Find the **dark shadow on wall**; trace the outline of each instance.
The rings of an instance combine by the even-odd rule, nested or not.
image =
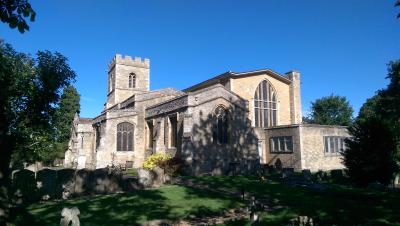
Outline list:
[[[247,112],[240,108],[233,105],[228,107],[224,106],[228,115],[227,142],[225,143],[218,142],[215,134],[218,129],[218,120],[215,111],[205,113],[200,110],[200,120],[192,126],[192,130],[191,134],[183,134],[183,146],[182,150],[178,155],[183,159],[192,159],[187,161],[189,173],[193,175],[205,174],[220,175],[231,175],[243,173],[251,173],[255,171],[259,168],[259,160],[257,148],[258,144],[258,139],[253,128],[251,127],[251,123],[247,116]],[[217,105],[216,108],[222,105]]]

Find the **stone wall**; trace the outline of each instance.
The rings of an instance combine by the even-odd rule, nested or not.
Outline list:
[[[324,136],[332,136],[349,137],[346,127],[340,126],[312,125],[306,124],[302,124],[298,125],[280,126],[265,129],[265,143],[264,147],[265,159],[265,164],[271,165],[275,165],[278,159],[282,163],[282,167],[293,168],[297,171],[308,169],[314,172],[320,170],[325,171],[344,168],[340,154],[332,155],[326,155],[324,149]],[[293,153],[271,153],[270,148],[270,137],[291,136],[293,139]]]
[[[149,91],[150,81],[150,63],[148,59],[144,59],[144,61],[140,58],[136,56],[134,60],[129,56],[122,57],[121,55],[117,54],[113,59],[109,65],[109,75],[108,82],[111,87],[108,93],[108,98],[106,108],[108,108],[127,99],[132,95]],[[135,87],[131,88],[129,86],[129,76],[131,73],[135,73]]]
[[[146,155],[146,142],[147,136],[146,119],[146,109],[150,106],[156,105],[174,98],[182,93],[173,89],[163,89],[135,95],[133,107],[128,107],[129,104],[132,105],[129,101],[126,105],[124,101],[120,107],[125,107],[124,109],[118,108],[114,108],[105,112],[106,118],[101,122],[102,130],[102,137],[100,142],[100,146],[97,150],[96,155],[96,168],[102,168],[108,166],[119,164],[125,165],[126,161],[134,161],[134,167],[141,167]],[[117,125],[123,122],[128,122],[134,125],[135,129],[134,134],[134,151],[116,151]],[[160,130],[163,130],[164,121],[160,118],[159,123]],[[159,144],[158,147],[162,147],[164,140],[158,140]]]
[[[279,162],[281,162],[283,168],[293,168],[298,171],[302,169],[301,160],[301,153],[302,149],[300,141],[299,125],[290,125],[288,126],[279,126],[265,129],[265,146],[264,144],[265,152],[265,164],[271,165],[275,165]],[[291,136],[293,143],[293,152],[287,153],[272,153],[270,149],[271,145],[270,142],[272,137],[280,137],[283,136]]]
[[[52,199],[65,199],[82,195],[103,194],[113,193],[123,191],[131,191],[139,188],[137,182],[137,178],[131,176],[125,178],[122,174],[114,172],[112,170],[105,168],[93,170],[83,169],[79,170],[69,169],[63,169],[55,170],[46,168],[39,171],[35,174],[34,172],[27,170],[17,170],[12,173],[12,198],[18,202],[29,202],[44,201]]]
[[[300,89],[301,89],[300,73],[296,71],[291,71],[287,73],[286,72],[286,76],[292,81],[290,85],[290,105],[291,113],[290,111],[291,120],[291,124],[300,124],[302,121],[302,116],[301,97]]]
[[[240,165],[244,171],[244,167],[260,163],[259,162],[257,151],[257,143],[258,139],[248,120],[246,107],[247,102],[225,89],[220,85],[216,85],[202,90],[198,92],[190,93],[189,98],[189,105],[184,116],[183,140],[181,156],[186,160],[190,168],[190,173],[196,175],[204,173],[221,174],[228,174],[231,169]],[[223,106],[229,113],[228,144],[218,144],[213,138],[213,128],[216,124],[216,119],[214,114],[215,110],[218,106]]]
[[[121,110],[119,111],[113,111],[107,112],[107,120],[101,124],[103,133],[101,135],[100,146],[96,150],[96,168],[103,168],[108,166],[122,164],[124,165],[126,161],[134,161],[137,154],[138,158],[141,154],[141,139],[137,139],[140,137],[140,128],[137,127],[138,121],[138,112],[131,110]],[[128,122],[134,125],[134,136],[133,143],[134,151],[116,151],[117,129],[117,125],[124,122]]]
[[[302,169],[309,169],[312,171],[324,170],[322,171],[337,169],[343,169],[344,167],[341,160],[342,156],[340,154],[334,155],[326,155],[324,149],[324,136],[335,136],[348,137],[350,136],[348,132],[346,127],[340,126],[309,125],[305,124],[300,127],[301,139],[302,153]]]
[[[290,81],[284,82],[273,77],[265,73],[261,75],[255,76],[250,76],[235,78],[231,78],[230,84],[231,86],[231,91],[237,94],[241,97],[248,101],[249,105],[249,118],[252,122],[252,126],[254,126],[254,95],[258,85],[264,80],[269,81],[276,91],[277,95],[278,103],[277,125],[286,125],[291,124],[291,118]]]

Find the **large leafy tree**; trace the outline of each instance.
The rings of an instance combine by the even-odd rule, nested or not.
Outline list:
[[[348,147],[343,154],[344,158],[343,159],[344,164],[348,170],[349,175],[351,179],[356,185],[365,186],[372,182],[379,182],[386,185],[389,184],[394,174],[398,169],[395,159],[396,141],[393,128],[387,122],[376,117],[371,117],[366,120],[360,120],[355,122],[349,129],[352,138],[346,141]]]
[[[400,61],[394,61],[389,63],[388,68],[388,78],[390,82],[387,88],[378,91],[376,95],[366,101],[366,102],[361,108],[355,123],[348,129],[353,138],[348,141],[348,148],[344,153],[344,163],[349,171],[349,175],[356,184],[363,185],[377,181],[387,185],[395,173],[399,171],[400,153]]]
[[[61,97],[60,103],[58,108],[55,113],[54,120],[55,138],[55,142],[56,146],[53,152],[48,156],[47,160],[50,161],[54,160],[55,158],[59,158],[63,156],[65,151],[67,148],[70,137],[71,127],[72,122],[76,113],[79,113],[80,109],[80,96],[78,92],[74,86],[71,85],[64,88]]]
[[[341,125],[348,126],[352,122],[352,118],[353,110],[348,101],[345,97],[333,95],[328,96],[320,98],[311,103],[311,111],[309,116],[303,120],[307,123],[311,123],[329,125]]]
[[[7,23],[10,27],[11,28],[18,28],[19,32],[23,33],[27,30],[29,30],[29,27],[25,18],[29,18],[29,19],[32,23],[35,19],[36,14],[35,12],[28,1],[29,0],[0,0],[0,19],[3,23]]]
[[[0,162],[0,225],[4,225],[7,219],[8,213],[8,198],[7,193],[9,185],[10,163],[12,155],[18,155],[30,160],[40,159],[47,154],[49,141],[53,136],[52,120],[60,99],[60,90],[64,87],[68,86],[75,78],[75,73],[69,66],[65,57],[58,53],[53,53],[46,51],[39,51],[35,59],[26,54],[16,52],[11,46],[0,41],[0,151],[1,155]]]
[[[400,6],[400,0],[396,0],[395,6]],[[397,18],[400,18],[400,12],[397,16]]]

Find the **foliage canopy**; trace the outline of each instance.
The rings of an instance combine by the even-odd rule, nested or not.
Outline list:
[[[0,0],[0,18],[3,23],[7,23],[8,24],[10,28],[18,28],[19,33],[23,33],[28,30],[29,30],[29,27],[25,19],[26,18],[30,18],[28,19],[32,22],[35,20],[36,14],[35,12],[28,1],[29,0]]]
[[[311,110],[310,115],[303,120],[307,123],[310,123],[328,125],[340,125],[347,126],[351,124],[352,120],[353,109],[350,105],[348,100],[344,97],[335,95],[331,95],[329,96],[320,98],[311,103]]]

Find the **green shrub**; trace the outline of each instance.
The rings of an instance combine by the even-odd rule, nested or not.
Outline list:
[[[169,155],[162,153],[155,153],[150,156],[144,161],[143,166],[144,169],[153,170],[156,166],[160,166],[161,162],[163,162],[171,159],[172,157]]]

